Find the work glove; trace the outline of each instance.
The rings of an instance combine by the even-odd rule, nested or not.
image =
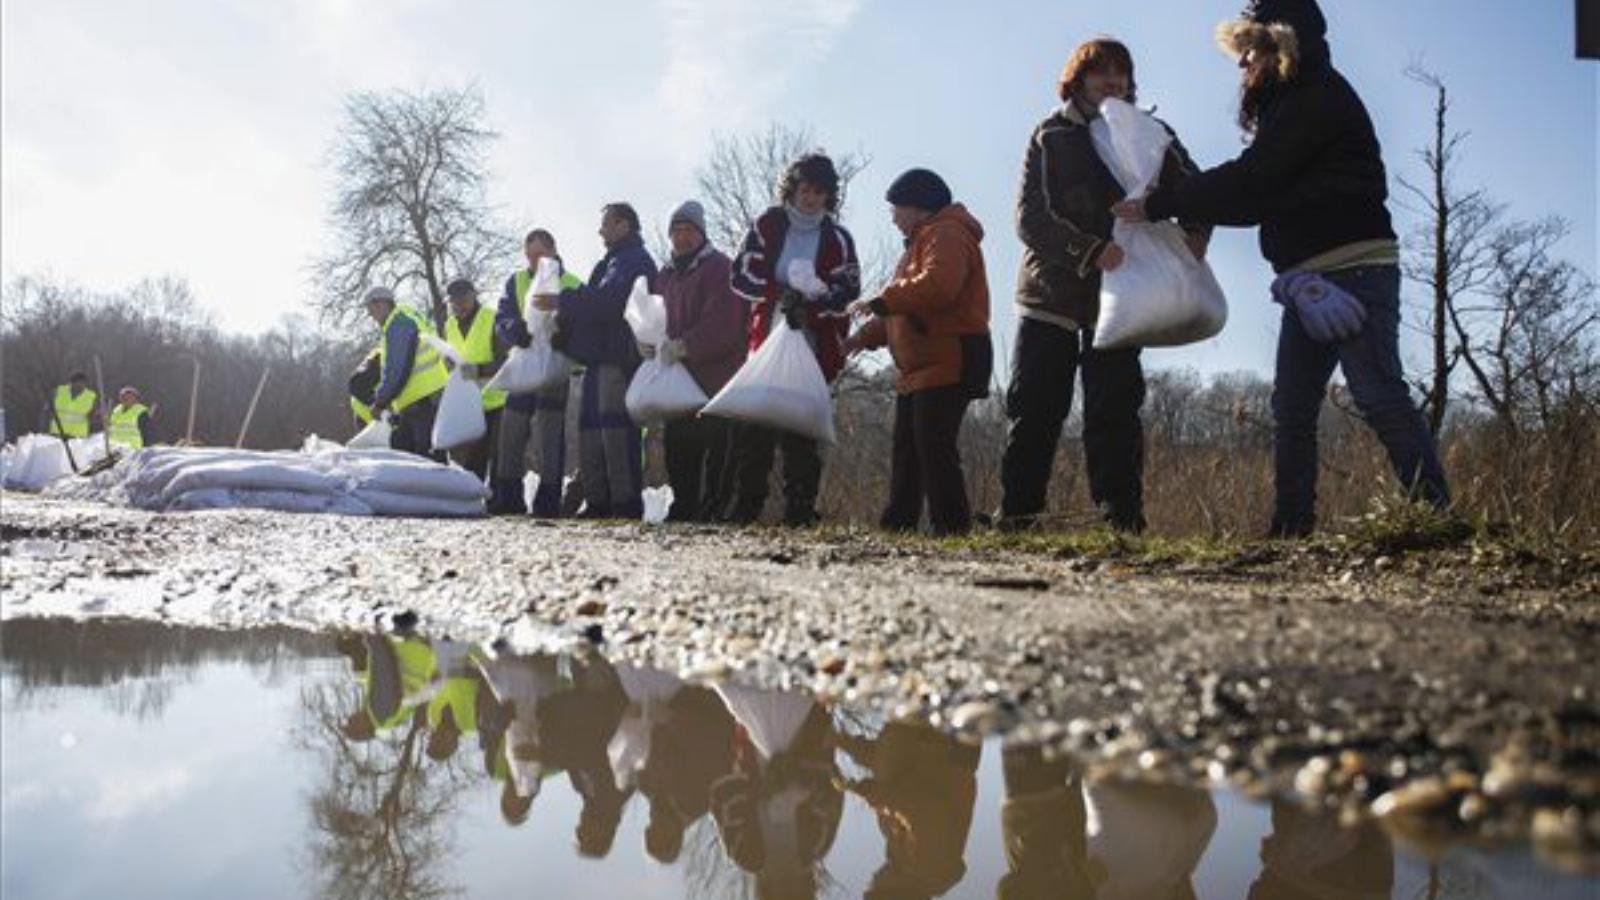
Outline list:
[[[687,356],[687,350],[685,342],[681,339],[669,339],[660,345],[658,355],[662,365],[672,365],[683,361]]]
[[[803,329],[804,325],[805,299],[803,294],[791,288],[784,291],[780,298],[779,308],[790,328],[798,331]]]
[[[470,363],[463,363],[458,366],[464,378],[471,380],[476,380],[479,376],[479,365]]]
[[[1360,333],[1367,317],[1364,305],[1355,297],[1321,275],[1314,273],[1289,273],[1275,279],[1271,288],[1274,301],[1296,312],[1306,333],[1317,343],[1334,343],[1346,340]]]

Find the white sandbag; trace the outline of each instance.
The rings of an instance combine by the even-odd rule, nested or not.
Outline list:
[[[447,342],[431,335],[421,337],[453,363],[451,370],[441,394],[431,434],[432,447],[436,450],[447,451],[476,441],[488,434],[487,421],[483,411],[481,390],[477,383],[465,376],[462,367],[464,360]]]
[[[706,404],[699,414],[731,418],[790,432],[831,444],[836,441],[831,398],[826,380],[805,337],[780,319],[757,352],[749,358],[722,390]]]
[[[345,459],[339,468],[354,478],[356,489],[408,495],[425,498],[482,502],[489,495],[488,490],[477,476],[459,467],[442,465],[412,456],[411,461],[398,462]]]
[[[1182,230],[1173,222],[1132,223],[1119,220],[1113,226],[1112,238],[1126,254],[1122,265],[1103,275],[1094,346],[1098,349],[1181,345],[1207,339],[1221,331],[1227,319],[1226,298],[1209,264],[1192,256]],[[1144,197],[1157,181],[1173,137],[1158,120],[1124,101],[1113,98],[1103,102],[1100,117],[1091,123],[1090,132],[1096,151],[1130,197]]]
[[[662,524],[666,519],[675,498],[670,484],[657,487],[646,487],[641,494],[644,510],[642,520],[645,524],[656,525]]]
[[[669,364],[662,361],[659,351],[668,338],[666,305],[663,297],[648,293],[646,279],[642,276],[636,280],[626,306],[625,317],[633,332],[636,342],[655,348],[657,355],[644,361],[636,371],[625,395],[625,406],[631,419],[639,425],[693,416],[709,399],[680,360]]]
[[[770,760],[786,749],[792,744],[816,705],[816,701],[810,695],[794,692],[763,690],[727,683],[717,683],[712,686],[739,725],[745,728],[753,743],[764,759]]]
[[[180,494],[166,507],[167,511],[193,511],[227,509],[256,509],[296,513],[370,516],[374,513],[371,508],[350,496],[281,491],[236,490],[224,488],[204,488]]]
[[[350,496],[369,507],[376,516],[430,517],[476,517],[485,515],[484,500],[419,495],[364,488],[358,488]]]
[[[375,419],[369,423],[346,444],[349,449],[376,449],[387,448],[391,447],[392,428],[386,416]]]
[[[557,325],[555,312],[537,310],[532,303],[533,296],[560,294],[559,264],[552,258],[541,259],[530,289],[526,319],[532,341],[528,347],[513,347],[498,372],[484,385],[484,389],[502,390],[512,394],[525,394],[548,389],[570,378],[571,361],[563,354],[555,350],[552,344]]]
[[[707,404],[708,397],[682,362],[663,364],[658,357],[644,361],[636,371],[625,395],[625,407],[631,419],[638,424],[664,422],[693,416]]]
[[[8,489],[37,493],[56,480],[74,473],[73,463],[81,470],[105,458],[106,454],[104,435],[96,433],[84,438],[70,439],[71,458],[60,437],[46,434],[27,434],[20,436],[11,450],[4,475],[3,486]]]
[[[286,459],[252,461],[225,460],[201,462],[186,466],[168,482],[161,492],[162,500],[169,504],[182,494],[205,488],[223,488],[236,490],[281,491],[329,495],[344,492],[346,485],[341,477],[308,465],[296,465]]]

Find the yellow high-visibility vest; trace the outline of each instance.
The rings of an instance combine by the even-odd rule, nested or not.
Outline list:
[[[56,388],[52,402],[55,414],[49,424],[48,433],[55,435],[62,435],[72,438],[81,438],[89,435],[90,416],[98,395],[94,390],[86,389],[75,397],[71,395],[71,385],[61,385]]]
[[[461,331],[459,323],[455,315],[448,318],[446,325],[446,339],[450,346],[460,354],[466,363],[481,366],[491,365],[494,361],[494,343],[493,328],[495,313],[481,304],[464,336]],[[504,390],[483,390],[482,395],[482,408],[486,412],[501,408],[506,404],[507,394]],[[476,380],[481,384],[489,378],[485,375]]]
[[[148,412],[148,406],[138,403],[125,407],[120,405],[112,410],[108,430],[109,440],[135,450],[144,448],[143,437],[139,427],[139,417]]]
[[[448,376],[441,354],[424,340],[421,336],[436,334],[432,324],[422,315],[409,307],[397,304],[382,326],[383,336],[380,349],[380,358],[386,364],[388,352],[387,341],[388,328],[396,316],[406,316],[412,320],[418,330],[418,339],[411,370],[405,384],[391,404],[395,412],[399,412],[416,402],[439,392],[445,386]]]

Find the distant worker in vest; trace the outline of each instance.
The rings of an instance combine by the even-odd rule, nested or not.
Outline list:
[[[376,418],[391,412],[391,448],[424,456],[432,455],[431,434],[437,409],[438,397],[448,377],[441,353],[421,340],[421,335],[434,333],[434,328],[423,315],[410,307],[398,304],[391,289],[379,285],[369,290],[365,298],[368,315],[382,328],[378,352],[382,361],[381,374],[369,411]]]
[[[112,409],[109,415],[108,435],[111,442],[133,450],[141,449],[153,443],[150,421],[151,409],[143,404],[140,392],[132,386],[125,386],[119,392],[117,406]]]
[[[450,312],[445,328],[447,343],[464,358],[463,374],[481,387],[497,372],[506,355],[505,344],[496,338],[494,332],[495,311],[481,304],[476,286],[470,279],[458,278],[448,284],[446,291]],[[483,479],[490,470],[492,453],[507,398],[506,392],[499,390],[482,391],[482,404],[489,431],[479,440],[451,450],[449,454],[452,461]]]
[[[44,408],[42,431],[47,434],[76,438],[88,437],[95,423],[98,393],[88,388],[86,374],[80,370],[70,375],[68,383],[57,386]]]
[[[535,439],[539,458],[539,486],[533,500],[533,515],[543,518],[558,518],[562,513],[566,455],[566,421],[570,384],[565,382],[544,391],[511,395],[505,404],[495,456],[489,512],[498,516],[528,513],[523,491],[529,438]],[[556,238],[546,229],[534,228],[525,237],[524,250],[528,265],[508,277],[495,314],[495,334],[508,346],[527,347],[533,340],[526,321],[532,279],[541,259],[554,259],[561,268],[560,281],[563,290],[581,288],[583,281],[566,270],[557,250]]]

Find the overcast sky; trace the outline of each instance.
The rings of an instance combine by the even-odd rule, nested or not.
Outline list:
[[[1007,347],[1019,245],[1009,225],[1019,164],[1029,130],[1054,105],[1054,77],[1076,43],[1104,32],[1125,39],[1135,52],[1142,103],[1156,105],[1203,165],[1235,155],[1235,70],[1211,43],[1213,25],[1238,10],[1239,0],[953,3],[898,0],[693,0],[462,2],[435,0],[151,0],[6,0],[0,7],[0,268],[5,276],[44,274],[108,291],[162,273],[185,277],[225,329],[260,330],[311,302],[304,268],[327,239],[328,151],[348,91],[477,83],[502,138],[492,147],[492,200],[517,231],[538,223],[554,229],[571,264],[583,272],[602,252],[593,231],[601,202],[628,198],[655,224],[692,191],[694,173],[714,134],[759,130],[771,121],[813,126],[828,150],[869,152],[873,163],[855,185],[845,221],[864,246],[892,235],[881,193],[897,172],[916,164],[939,170],[984,223],[997,333]],[[1461,178],[1487,187],[1519,216],[1564,215],[1576,229],[1563,251],[1595,272],[1600,64],[1573,60],[1572,0],[1342,0],[1327,4],[1335,61],[1363,95],[1376,121],[1391,174],[1421,174],[1412,151],[1427,138],[1431,97],[1401,73],[1415,59],[1440,72],[1455,92],[1454,125],[1471,132]],[[1234,231],[1214,243],[1213,260],[1231,299],[1232,319],[1222,336],[1197,346],[1147,353],[1149,365],[1269,371],[1275,322],[1253,233]]]

